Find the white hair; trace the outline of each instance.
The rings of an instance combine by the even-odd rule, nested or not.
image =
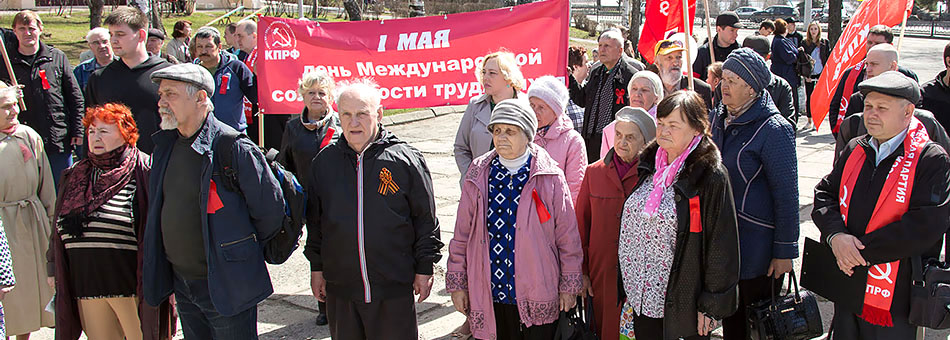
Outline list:
[[[199,91],[204,91],[196,85],[191,83],[185,83],[186,87],[186,91],[191,97],[195,97]],[[205,104],[209,113],[214,111],[214,105],[211,99],[211,94],[206,93]]]
[[[598,37],[598,42],[606,38],[607,39],[615,40],[621,48],[624,46],[624,39],[621,33],[618,29],[609,29],[601,34],[599,38]]]
[[[88,43],[92,37],[101,35],[106,37],[106,39],[110,39],[111,37],[110,33],[107,28],[101,27],[97,27],[88,31],[85,37],[86,42]]]
[[[627,87],[628,93],[634,81],[640,79],[644,79],[648,80],[651,85],[654,93],[657,97],[657,103],[654,103],[656,106],[663,97],[664,99],[664,89],[662,81],[658,75],[651,71],[647,71],[645,70],[636,72],[628,83]],[[648,110],[651,108],[643,108]]]
[[[379,90],[379,86],[372,78],[357,78],[357,79],[341,81],[336,86],[335,97],[335,101],[339,103],[341,98],[346,94],[352,93],[360,98],[366,99],[378,109],[381,105],[381,100],[382,98]]]

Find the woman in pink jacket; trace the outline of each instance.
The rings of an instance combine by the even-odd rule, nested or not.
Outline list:
[[[551,340],[554,335],[559,312],[572,309],[582,286],[582,251],[572,201],[566,181],[554,160],[541,148],[531,143],[537,124],[536,117],[524,100],[511,99],[500,102],[494,109],[488,127],[492,134],[495,150],[475,159],[465,175],[454,236],[450,243],[446,286],[458,311],[467,315],[474,337],[478,339]]]
[[[568,90],[563,81],[558,80],[552,76],[544,76],[536,79],[529,88],[528,93],[529,101],[538,121],[539,126],[534,143],[544,148],[557,164],[564,174],[570,190],[572,202],[576,202],[588,163],[585,144],[581,135],[574,129],[572,120],[565,112],[568,101]]]

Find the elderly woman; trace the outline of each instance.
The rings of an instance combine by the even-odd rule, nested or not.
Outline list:
[[[46,156],[42,138],[33,129],[18,122],[19,109],[16,105],[20,90],[0,82],[0,161],[0,216],[10,244],[13,261],[17,265],[13,268],[18,288],[5,295],[4,304],[7,310],[16,312],[6,314],[5,324],[8,335],[16,335],[22,338],[28,338],[30,333],[44,327],[53,327],[54,315],[43,310],[53,296],[53,290],[48,284],[45,255],[49,247],[50,224],[56,197],[50,166]]]
[[[630,107],[641,108],[647,111],[651,116],[656,117],[656,106],[664,96],[664,88],[661,80],[657,74],[651,71],[639,71],[633,76],[628,84],[627,92],[630,103]],[[605,127],[603,131],[601,154],[602,159],[609,149],[614,146],[614,132],[616,121]]]
[[[454,145],[454,154],[456,163],[460,172],[464,176],[473,160],[492,149],[492,136],[486,126],[491,117],[492,109],[503,100],[520,97],[520,93],[525,90],[526,82],[516,62],[514,54],[500,51],[486,55],[476,71],[476,76],[485,93],[471,99],[461,119]]]
[[[524,100],[510,99],[501,102],[494,108],[487,128],[492,132],[495,149],[475,159],[465,176],[458,211],[454,237],[450,242],[446,288],[450,292],[456,309],[469,317],[473,336],[478,339],[553,339],[559,312],[573,307],[582,287],[582,252],[569,188],[555,162],[544,150],[531,142],[537,127],[536,117]]]
[[[781,285],[781,276],[792,269],[792,261],[799,253],[798,174],[794,130],[791,124],[779,114],[766,88],[772,76],[763,58],[749,48],[740,48],[730,53],[723,66],[723,79],[721,83],[722,103],[713,111],[712,137],[719,149],[729,174],[738,219],[741,260],[741,272],[739,286],[739,309],[737,313],[723,321],[724,339],[746,339],[746,305],[770,297],[772,284]]]
[[[568,102],[568,90],[563,81],[558,80],[552,76],[541,76],[534,81],[528,91],[529,103],[536,116],[539,126],[534,143],[543,148],[554,160],[564,174],[570,190],[572,201],[576,201],[588,162],[584,142],[579,132],[575,131],[570,118],[564,113]]]
[[[659,102],[657,113],[657,138],[640,155],[637,186],[624,203],[619,236],[619,266],[626,303],[633,308],[635,333],[638,340],[671,339],[706,339],[714,328],[714,322],[735,313],[736,286],[739,274],[739,251],[733,201],[726,172],[717,149],[708,136],[708,114],[702,97],[691,91],[679,91]]]
[[[56,227],[51,238],[51,267],[54,268],[57,297],[55,302],[57,339],[79,339],[81,333],[92,339],[169,339],[170,304],[157,307],[148,306],[141,297],[142,278],[141,273],[143,232],[148,199],[147,187],[150,164],[149,156],[135,148],[139,135],[133,116],[127,106],[109,103],[98,107],[89,108],[83,122],[88,142],[87,157],[64,172],[61,190],[56,205]]]
[[[281,144],[281,150],[277,160],[289,171],[295,174],[303,187],[308,190],[308,183],[310,171],[312,160],[322,148],[337,140],[342,132],[339,119],[337,113],[332,110],[333,101],[334,79],[325,71],[316,70],[305,73],[298,82],[298,92],[303,99],[305,106],[298,119],[292,119],[287,122]],[[327,325],[326,302],[318,302],[318,313],[316,321],[317,325]]]
[[[588,166],[577,201],[576,212],[584,256],[583,270],[584,276],[585,292],[593,296],[593,309],[597,332],[601,340],[617,340],[619,336],[621,309],[618,303],[617,274],[617,247],[620,224],[620,215],[624,202],[632,191],[638,180],[636,168],[638,161],[637,156],[642,149],[654,139],[656,130],[655,118],[642,108],[625,107],[616,113],[615,120],[614,138],[617,142],[604,158]]]

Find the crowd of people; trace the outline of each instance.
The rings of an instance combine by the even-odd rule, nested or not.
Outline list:
[[[470,99],[458,127],[453,150],[462,188],[453,233],[447,245],[441,240],[432,179],[423,154],[382,126],[382,95],[371,79],[338,81],[322,70],[305,71],[297,83],[304,107],[298,115],[258,114],[255,70],[257,23],[240,21],[221,31],[179,20],[169,40],[138,9],[122,6],[86,35],[88,58],[73,68],[63,52],[42,42],[43,22],[34,11],[19,11],[3,34],[14,72],[0,71],[0,287],[0,334],[24,339],[42,327],[55,327],[56,339],[171,339],[178,317],[185,339],[257,339],[258,304],[273,293],[264,250],[289,219],[282,183],[289,181],[306,191],[306,238],[303,252],[310,265],[310,285],[319,307],[316,324],[327,325],[333,339],[417,339],[416,307],[430,295],[436,266],[447,247],[446,289],[456,310],[467,317],[454,334],[465,339],[553,339],[561,313],[590,303],[594,328],[600,339],[706,339],[721,325],[724,340],[749,339],[748,306],[770,297],[801,254],[796,136],[802,83],[809,98],[831,52],[817,22],[798,33],[794,19],[767,21],[739,44],[739,18],[729,11],[716,17],[716,35],[697,49],[693,77],[683,73],[685,43],[672,37],[655,44],[655,63],[646,66],[633,57],[620,30],[603,31],[592,63],[583,47],[570,47],[566,82],[549,75],[526,80],[513,54],[502,50],[485,55],[474,73],[485,93]],[[889,27],[870,27],[866,59],[843,73],[828,114],[837,142],[833,170],[816,187],[812,216],[841,273],[851,276],[857,267],[908,263],[884,278],[867,278],[894,295],[884,300],[868,289],[861,309],[835,305],[832,339],[914,339],[918,327],[909,321],[910,258],[937,258],[950,215],[950,139],[947,135],[950,74],[945,70],[921,87],[914,72],[901,67]],[[277,154],[265,156],[254,137],[263,128]],[[944,66],[950,71],[950,43],[943,52]],[[296,180],[271,170],[276,161]],[[809,70],[799,68],[803,55],[813,61]]]

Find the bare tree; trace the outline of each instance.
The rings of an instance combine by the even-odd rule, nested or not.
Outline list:
[[[640,53],[638,47],[641,24],[642,24],[642,16],[640,11],[641,5],[641,0],[630,0],[630,27],[628,31],[628,35],[627,39],[631,42],[634,47],[634,57],[639,56]]]
[[[358,21],[362,20],[362,9],[358,1],[354,0],[344,0],[344,8],[348,15],[349,21]]]
[[[829,0],[829,7],[828,32],[828,39],[833,47],[842,33],[842,0]]]
[[[90,20],[90,29],[92,29],[101,26],[104,3],[104,0],[89,0]]]

